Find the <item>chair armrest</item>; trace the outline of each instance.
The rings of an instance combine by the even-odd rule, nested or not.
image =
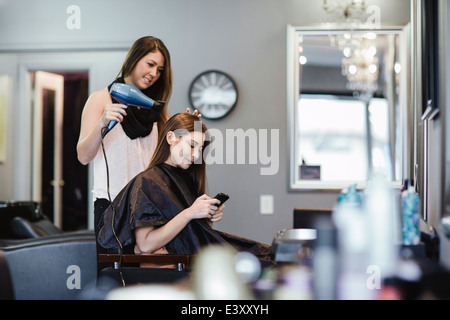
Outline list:
[[[182,264],[186,266],[186,267],[190,265],[192,260],[192,256],[190,255],[159,254],[122,254],[122,263],[150,263],[158,265],[175,264]],[[112,263],[120,261],[120,254],[98,254],[98,262],[103,263]]]

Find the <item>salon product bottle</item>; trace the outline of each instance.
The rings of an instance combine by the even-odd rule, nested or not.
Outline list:
[[[315,300],[336,300],[336,287],[338,267],[337,238],[337,230],[328,219],[319,219],[316,225],[317,231],[317,238],[314,245],[313,264],[313,296]]]
[[[361,205],[362,201],[361,195],[357,190],[357,185],[355,184],[350,186],[345,200],[346,201],[353,203],[354,203],[357,205]]]
[[[201,250],[194,261],[192,280],[193,288],[197,299],[202,300],[248,300],[253,298],[252,294],[248,285],[243,280],[235,268],[235,258],[236,252],[228,247],[217,245],[211,245]]]
[[[337,199],[337,201],[338,205],[343,202],[348,202],[357,204],[361,204],[362,198],[361,194],[357,191],[357,186],[358,185],[354,184],[346,188],[342,189]]]
[[[342,200],[343,202],[346,198],[349,191],[348,188],[343,188],[345,189],[342,189],[338,196],[337,201],[338,205]]]
[[[312,253],[311,248],[304,246],[299,250],[298,254],[299,262],[288,265],[280,266],[279,272],[278,285],[273,294],[273,300],[311,300],[313,297],[312,278],[311,257]]]
[[[334,222],[337,229],[338,249],[338,273],[336,281],[336,298],[340,300],[366,300],[371,299],[371,294],[366,287],[366,271],[368,255],[367,222],[367,217],[362,208],[361,198],[357,192],[356,186],[350,187],[346,197],[339,202],[333,215]]]
[[[420,242],[420,237],[419,220],[420,212],[419,214],[420,198],[413,186],[409,186],[407,191],[404,192],[402,196],[403,222],[403,245],[418,245]]]
[[[404,179],[403,185],[401,191],[402,195],[403,193],[403,192],[407,191],[409,187],[412,183],[409,179]]]
[[[372,270],[377,270],[381,279],[376,280],[382,280],[393,276],[397,265],[398,255],[398,247],[401,243],[401,231],[398,192],[392,188],[384,177],[376,174],[368,183],[365,194],[364,209],[368,216],[369,255],[370,254],[368,267]]]

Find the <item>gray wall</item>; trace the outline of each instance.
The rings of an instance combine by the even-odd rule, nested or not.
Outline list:
[[[280,137],[279,151],[280,163],[278,174],[271,176],[260,176],[260,165],[212,165],[208,168],[210,193],[226,192],[231,195],[223,220],[217,227],[228,232],[270,243],[275,232],[292,226],[292,210],[296,206],[326,208],[333,207],[337,195],[333,193],[288,192],[288,168],[286,90],[286,24],[311,25],[327,21],[330,17],[321,10],[321,1],[289,0],[132,0],[125,1],[105,0],[52,1],[48,0],[2,0],[0,4],[0,52],[13,53],[27,51],[59,51],[97,50],[128,47],[140,36],[153,35],[162,39],[171,51],[175,80],[173,97],[170,106],[171,114],[182,111],[189,105],[187,93],[190,82],[198,73],[211,68],[223,70],[231,75],[237,83],[239,91],[239,102],[234,111],[225,119],[218,121],[205,121],[209,128],[225,129],[279,129]],[[406,23],[410,16],[410,0],[381,1],[366,1],[380,6],[382,23]],[[6,164],[0,164],[0,174],[3,186],[0,190],[0,199],[15,197],[10,188],[6,189],[13,181],[14,159],[9,158]],[[81,10],[81,30],[69,30],[66,26],[67,17],[66,8],[72,4],[78,5]],[[274,215],[259,215],[259,196],[264,194],[274,195]],[[15,137],[11,136],[9,148],[13,148]],[[98,83],[91,89],[95,90],[106,85]],[[14,120],[12,108],[7,116]],[[2,63],[0,74],[6,72]]]
[[[441,57],[444,61],[441,65],[443,70],[446,70],[441,75],[441,104],[443,107],[441,111],[442,143],[442,149],[441,168],[434,169],[433,172],[440,171],[440,174],[442,185],[436,186],[433,191],[444,189],[445,191],[443,198],[441,212],[446,216],[450,216],[450,132],[449,128],[450,118],[450,113],[447,106],[449,105],[450,101],[450,63],[448,63],[448,54],[450,42],[450,32],[441,32],[440,40],[441,42]],[[440,261],[448,268],[450,268],[450,236],[443,232],[442,228],[437,228],[437,231],[440,237]],[[450,18],[450,7],[447,1],[442,0],[444,4],[440,13],[443,21],[441,24],[441,30],[448,30]],[[445,175],[441,173],[445,171]]]

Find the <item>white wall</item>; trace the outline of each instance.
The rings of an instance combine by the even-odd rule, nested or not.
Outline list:
[[[68,51],[99,50],[128,46],[141,35],[153,35],[162,39],[171,52],[175,79],[173,96],[170,106],[171,114],[182,111],[189,105],[187,91],[191,80],[199,73],[209,68],[220,69],[230,74],[237,83],[239,91],[238,105],[230,115],[221,121],[205,121],[209,128],[226,129],[280,129],[280,164],[278,175],[261,177],[259,165],[213,165],[208,169],[210,193],[225,192],[231,194],[223,221],[217,226],[224,231],[271,243],[274,233],[280,229],[292,227],[292,209],[297,206],[327,208],[333,206],[337,195],[333,193],[288,192],[288,170],[286,88],[286,24],[311,25],[327,21],[331,17],[321,10],[321,1],[291,0],[130,0],[126,1],[106,0],[87,1],[47,0],[2,0],[0,4],[0,51],[5,53],[64,50]],[[409,19],[409,0],[381,1],[366,1],[380,6],[382,23],[406,23]],[[259,214],[259,196],[263,194],[275,195],[275,215],[263,216]],[[81,11],[80,29],[69,30],[65,24],[69,14],[65,10],[72,4],[78,5]],[[7,185],[11,184],[14,160],[10,158],[7,164],[0,164],[0,175]],[[0,188],[0,199],[12,197],[11,189]],[[4,72],[5,66],[0,59],[0,73]],[[16,137],[10,137],[13,144]]]

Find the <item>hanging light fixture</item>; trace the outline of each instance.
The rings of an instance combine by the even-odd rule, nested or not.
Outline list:
[[[356,16],[357,17],[364,13],[365,13],[366,9],[365,0],[323,0],[323,8],[326,12],[336,14],[343,17],[347,20],[351,19]]]
[[[342,74],[348,79],[347,88],[361,97],[370,97],[378,89],[379,63],[377,55],[376,42],[376,33],[371,32],[367,33],[355,31],[355,29],[359,29],[362,25],[362,20],[367,11],[365,0],[323,0],[323,8],[326,12],[334,15],[341,20],[342,27],[349,30],[337,35],[332,39],[332,43],[343,53],[342,66]]]
[[[342,74],[348,79],[347,87],[348,89],[365,96],[371,97],[378,88],[379,68],[379,59],[377,56],[377,50],[375,44],[376,39],[363,38],[358,48],[354,50],[350,56],[342,58]]]

